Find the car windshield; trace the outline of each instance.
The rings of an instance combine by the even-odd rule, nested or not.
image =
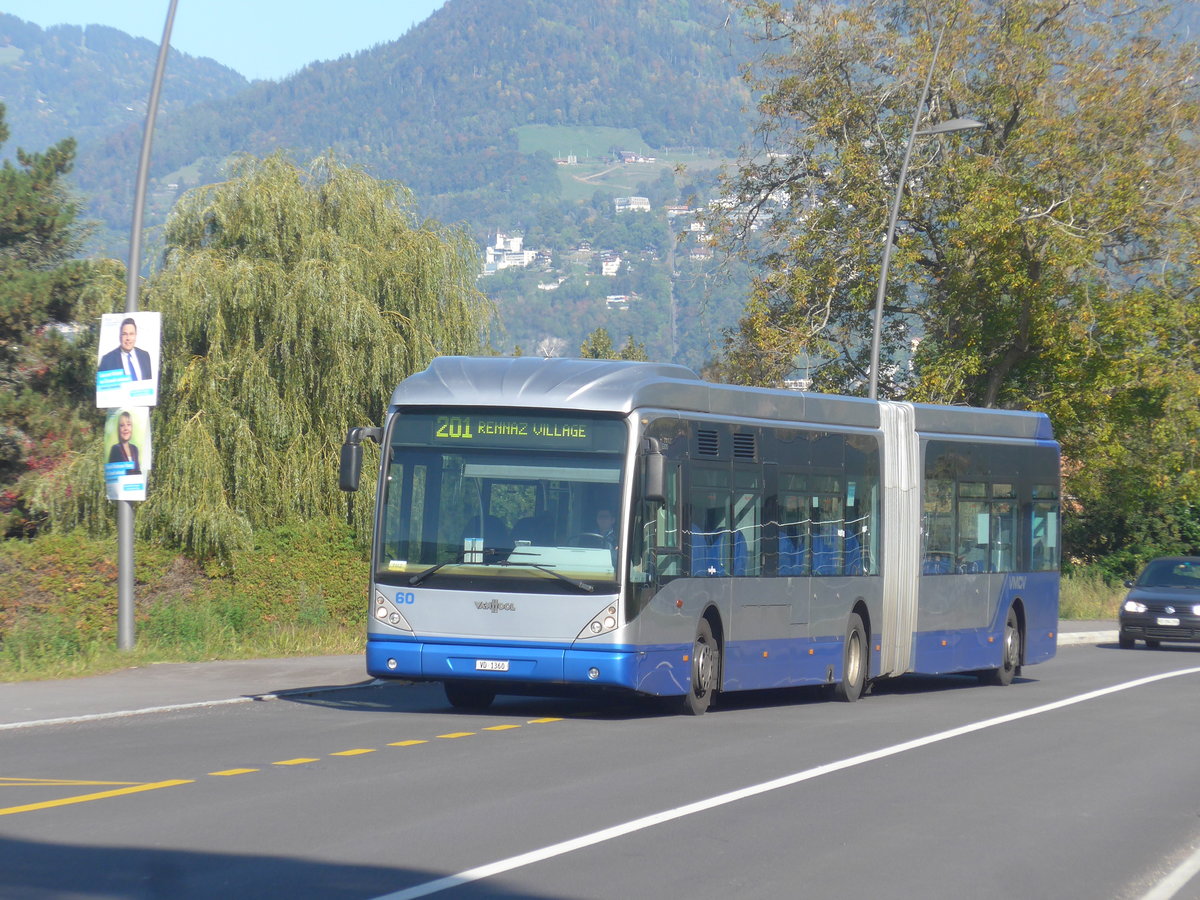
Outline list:
[[[1163,587],[1200,589],[1200,560],[1161,559],[1150,562],[1136,583],[1138,587]]]

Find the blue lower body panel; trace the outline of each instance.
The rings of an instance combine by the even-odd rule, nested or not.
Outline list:
[[[498,684],[509,682],[516,684],[571,684],[635,688],[637,653],[629,649],[614,647],[586,649],[554,644],[480,642],[476,643],[448,642],[409,639],[383,640],[371,638],[367,642],[366,660],[368,673],[374,677],[422,680],[485,680]],[[506,672],[487,668],[488,663],[507,664]],[[486,668],[478,668],[481,661]]]

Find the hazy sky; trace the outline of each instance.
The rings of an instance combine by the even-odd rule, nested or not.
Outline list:
[[[194,56],[209,57],[250,78],[279,79],[314,61],[331,59],[396,39],[444,4],[442,0],[215,0],[178,0],[171,38],[172,47]],[[58,24],[103,24],[160,43],[170,0],[0,0],[0,10],[43,27]]]

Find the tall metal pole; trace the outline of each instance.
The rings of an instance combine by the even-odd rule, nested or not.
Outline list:
[[[896,224],[901,203],[908,167],[936,64],[937,59],[948,22],[940,29],[919,101],[913,118],[913,122],[899,175],[897,188],[889,218],[875,304],[869,374],[869,399],[877,399],[880,348],[884,299]]]
[[[153,131],[170,44],[170,37],[178,0],[170,0],[151,88],[136,183],[127,274],[126,313],[137,312],[143,218]],[[133,501],[117,500],[118,551],[118,649],[132,650],[135,644],[134,595],[134,516]]]

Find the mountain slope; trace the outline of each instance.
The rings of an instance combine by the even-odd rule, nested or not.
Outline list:
[[[46,29],[0,12],[0,99],[4,104],[13,139],[3,149],[10,158],[18,147],[38,152],[70,135],[83,145],[96,142],[119,128],[142,128],[158,48],[157,44],[102,25],[79,26],[61,25]],[[168,58],[160,111],[168,116],[202,100],[228,96],[244,89],[248,83],[241,75],[213,61],[173,51]]]
[[[240,151],[263,155],[282,147],[303,160],[330,149],[381,177],[398,179],[424,199],[483,190],[502,192],[513,201],[558,191],[553,162],[544,154],[521,154],[515,129],[529,124],[611,126],[638,130],[650,146],[681,144],[735,148],[745,136],[747,92],[737,68],[748,55],[745,38],[727,24],[729,9],[723,0],[593,0],[585,5],[546,0],[448,0],[444,7],[396,41],[331,62],[313,64],[280,83],[258,82],[234,96],[211,100],[159,119],[152,174],[186,188],[199,159],[218,160]],[[131,128],[81,152],[78,180],[85,192],[98,196],[130,196],[140,134]],[[100,202],[114,227],[113,209]]]

